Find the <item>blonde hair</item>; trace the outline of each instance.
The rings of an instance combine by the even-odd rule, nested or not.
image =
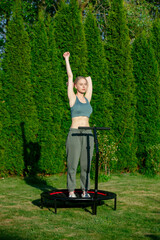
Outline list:
[[[74,85],[78,83],[77,82],[81,79],[85,79],[87,83],[88,83],[86,78],[82,76],[78,76],[78,78],[77,76],[74,82]]]

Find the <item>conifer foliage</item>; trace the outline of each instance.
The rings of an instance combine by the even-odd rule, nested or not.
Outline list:
[[[144,172],[148,174],[153,174],[157,173],[159,169],[160,155],[160,101],[160,86],[159,77],[158,66],[151,43],[147,39],[144,32],[134,41],[133,48],[133,53],[132,53],[134,65],[134,74],[136,81],[137,109],[136,113],[137,123],[137,155],[141,172]]]
[[[8,131],[9,127],[11,123],[10,122],[10,118],[8,110],[7,112],[7,107],[6,103],[4,99],[2,88],[2,72],[1,70],[0,81],[0,174],[5,174],[9,172],[11,170],[12,166],[12,164],[10,167],[10,161],[8,160],[9,152]]]
[[[85,38],[84,27],[82,22],[82,18],[81,11],[79,8],[77,0],[71,0],[69,5],[65,1],[61,1],[59,9],[55,16],[54,22],[55,36],[56,44],[58,51],[60,61],[61,65],[61,75],[63,82],[62,88],[63,88],[62,94],[63,100],[63,116],[61,128],[61,131],[64,132],[64,139],[66,139],[70,125],[71,125],[71,119],[69,106],[67,94],[67,89],[66,82],[68,81],[67,76],[65,62],[63,55],[64,52],[69,51],[70,53],[70,59],[69,57],[71,68],[73,74],[74,80],[78,76],[86,76],[87,58],[87,50]],[[64,143],[63,145],[65,145],[65,141]]]
[[[54,171],[54,167],[55,145],[56,139],[52,132],[53,126],[52,100],[51,95],[51,72],[50,59],[48,49],[48,41],[46,28],[44,22],[43,12],[39,12],[39,20],[35,25],[33,30],[33,34],[31,42],[32,50],[31,49],[32,57],[32,69],[31,74],[34,91],[34,97],[36,105],[39,120],[40,124],[38,135],[38,141],[40,145],[40,156],[38,164],[40,172],[50,173]]]
[[[108,19],[108,32],[106,46],[106,53],[108,64],[109,77],[111,92],[113,95],[114,102],[113,105],[113,126],[115,138],[118,144],[118,149],[117,153],[118,159],[118,169],[124,169],[135,170],[136,166],[137,166],[136,159],[134,140],[135,114],[135,86],[133,74],[132,72],[133,70],[131,55],[131,49],[129,36],[127,27],[126,22],[125,12],[123,4],[123,0],[113,0],[112,3],[111,8]]]
[[[74,77],[79,76],[86,74],[87,58],[87,49],[85,39],[84,28],[82,22],[82,18],[81,11],[79,8],[78,1],[76,0],[70,0],[70,4],[66,4],[66,2],[61,0],[61,4],[59,10],[56,15],[55,18],[55,34],[57,46],[63,56],[64,51],[69,51],[71,54],[70,60],[73,73]],[[63,65],[65,65],[65,61],[62,57]]]
[[[152,45],[154,49],[155,54],[159,67],[160,70],[160,18],[157,17],[154,21],[153,24],[152,29],[152,33],[151,37]]]
[[[65,143],[71,123],[70,109],[67,94],[67,78],[66,65],[62,53],[70,51],[70,63],[74,79],[78,76],[91,76],[93,84],[93,92],[91,104],[93,108],[93,113],[90,120],[90,126],[107,126],[112,130],[101,138],[103,142],[100,154],[104,159],[100,159],[100,167],[107,171],[117,169],[131,171],[138,169],[142,172],[149,174],[155,174],[159,171],[160,163],[160,83],[158,65],[160,66],[160,22],[158,18],[153,22],[153,26],[150,32],[150,40],[146,39],[145,32],[139,35],[132,44],[130,40],[126,20],[124,0],[116,0],[110,1],[111,5],[106,21],[107,32],[106,39],[101,40],[100,27],[94,14],[98,11],[89,5],[83,12],[78,0],[67,0],[59,1],[55,16],[47,16],[48,12],[42,3],[36,11],[38,15],[38,20],[32,16],[32,8],[28,8],[31,12],[26,14],[26,3],[21,4],[21,0],[15,0],[6,33],[6,40],[2,63],[0,63],[0,88],[1,94],[0,101],[0,174],[16,174],[21,175],[43,173],[50,174],[64,172],[66,159]],[[26,17],[31,15],[31,21]]]
[[[112,99],[111,95],[109,91],[108,72],[107,63],[103,44],[102,40],[100,36],[100,31],[98,27],[96,19],[92,13],[92,9],[90,6],[90,8],[85,21],[85,35],[87,46],[88,58],[88,62],[87,73],[91,76],[93,83],[93,94],[92,103],[94,111],[91,118],[93,123],[94,124],[98,126],[110,126],[112,121],[112,115],[110,111],[111,111]]]
[[[63,115],[64,111],[63,101],[65,89],[64,79],[62,78],[60,61],[58,55],[58,51],[56,45],[54,29],[53,22],[51,18],[49,16],[46,24],[47,28],[48,44],[49,65],[48,70],[50,69],[50,73],[51,77],[50,76],[51,88],[51,99],[52,105],[51,103],[52,119],[53,123],[52,130],[52,134],[53,134],[55,138],[54,145],[55,152],[54,153],[54,167],[52,170],[53,174],[55,172],[63,171],[61,170],[64,169],[64,163],[66,154],[65,147],[65,141],[64,132],[61,128]]]
[[[3,125],[3,129],[6,133],[7,139],[5,139],[6,145],[4,151],[3,160],[7,162],[7,168],[8,172],[13,173],[22,174],[24,169],[30,164],[31,156],[29,153],[27,155],[27,142],[31,145],[37,141],[36,137],[38,130],[38,124],[36,108],[34,103],[33,96],[33,91],[30,79],[31,62],[30,55],[30,47],[28,35],[24,28],[24,24],[22,16],[21,7],[21,0],[16,0],[15,6],[13,11],[13,15],[10,21],[8,26],[6,46],[5,53],[5,57],[2,64],[3,70],[3,78],[2,76],[3,84],[3,94],[4,100],[6,107],[4,108],[8,115],[10,119],[7,124]],[[23,133],[25,128],[25,134]],[[33,161],[36,159],[32,159]]]

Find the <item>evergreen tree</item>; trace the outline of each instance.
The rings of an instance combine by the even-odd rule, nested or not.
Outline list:
[[[92,77],[93,85],[93,94],[92,103],[94,112],[91,118],[94,124],[98,126],[111,126],[112,122],[112,115],[111,111],[112,97],[109,91],[108,76],[108,72],[107,61],[106,61],[104,48],[102,40],[100,36],[100,31],[98,27],[96,19],[92,13],[92,11],[91,6],[90,8],[85,21],[85,35],[87,44],[88,58],[88,64],[87,73]]]
[[[52,102],[51,93],[52,89],[51,84],[51,68],[48,47],[48,41],[46,28],[44,22],[44,18],[43,13],[41,10],[39,13],[39,19],[34,26],[33,33],[31,41],[32,55],[32,72],[31,70],[32,77],[32,81],[34,89],[34,97],[37,109],[39,122],[40,122],[40,126],[38,134],[38,141],[40,145],[41,151],[39,163],[39,171],[46,173],[55,173],[55,163],[56,159],[54,159],[56,152],[55,143],[56,145],[56,139],[53,133],[53,127],[54,127],[53,123]]]
[[[64,1],[61,2],[59,10],[56,15],[55,18],[55,36],[57,45],[60,50],[61,58],[63,62],[63,65],[65,65],[65,62],[62,56],[65,51],[69,51],[71,54],[71,58],[70,58],[72,70],[74,76],[80,76],[86,74],[87,58],[86,60],[87,55],[87,51],[85,39],[84,28],[82,22],[81,10],[79,8],[77,0],[71,0],[69,5]]]
[[[159,70],[160,68],[160,20],[158,17],[153,21],[152,32],[151,39],[153,48],[154,48],[155,55],[159,66]]]
[[[144,32],[134,41],[133,48],[133,53],[132,53],[134,65],[134,74],[136,81],[137,89],[136,87],[137,101],[136,113],[137,123],[137,155],[141,172],[144,172],[148,174],[154,174],[159,171],[160,153],[160,145],[159,147],[160,139],[160,95],[159,97],[160,89],[159,74],[158,70],[158,66],[151,43],[147,41],[146,37]]]
[[[113,104],[112,100],[112,96],[109,90],[108,73],[108,68],[106,58],[105,56],[104,43],[101,38],[100,30],[99,30],[96,18],[95,17],[92,12],[92,6],[90,5],[88,13],[84,23],[85,29],[85,36],[87,45],[88,57],[88,62],[87,73],[92,77],[93,87],[93,93],[91,105],[93,106],[93,113],[91,116],[91,125],[101,126],[112,127],[112,103]],[[100,152],[102,152],[103,156],[100,160],[100,166],[105,170],[107,165],[103,164],[107,162],[108,170],[109,171],[113,169],[116,161],[111,161],[108,155],[104,156],[105,147],[110,150],[110,146],[112,145],[114,140],[113,137],[113,128],[109,131],[102,131],[99,136],[100,138],[99,144],[104,144]],[[93,164],[92,171],[95,169]]]
[[[57,172],[62,172],[65,166],[63,161],[66,157],[65,144],[65,139],[63,131],[61,129],[63,113],[64,105],[63,107],[64,89],[64,80],[62,79],[61,70],[61,66],[60,61],[58,57],[58,53],[55,40],[55,36],[54,31],[53,22],[50,16],[49,15],[46,25],[47,25],[48,45],[49,63],[49,67],[51,74],[51,95],[52,105],[51,109],[52,111],[53,127],[52,131],[54,136],[56,140],[54,143],[55,147],[54,162],[54,168],[55,168]]]
[[[105,46],[108,65],[109,77],[111,92],[113,95],[113,126],[115,138],[117,142],[118,146],[117,157],[118,155],[118,169],[135,170],[137,166],[136,153],[136,149],[134,136],[135,122],[135,104],[136,102],[134,94],[135,92],[135,84],[133,74],[133,66],[131,56],[131,49],[129,35],[126,20],[125,10],[123,4],[123,0],[114,0],[112,3],[110,13],[109,11],[108,25],[107,42]]]
[[[5,105],[4,111],[8,114],[10,118],[10,122],[8,123],[4,120],[3,129],[7,137],[5,139],[6,145],[4,151],[3,159],[7,164],[7,170],[11,173],[15,173],[22,174],[23,170],[27,170],[28,161],[35,161],[30,154],[27,155],[25,142],[31,145],[37,141],[36,136],[38,129],[38,125],[37,114],[35,106],[33,99],[33,95],[32,86],[30,80],[31,61],[30,58],[30,48],[28,35],[24,28],[24,24],[21,11],[21,0],[16,0],[15,6],[13,11],[13,15],[9,23],[7,31],[7,37],[5,53],[5,57],[3,61],[2,67],[4,72],[2,79],[3,94],[4,98]],[[21,129],[22,122],[25,127],[25,139]]]
[[[64,139],[66,139],[69,128],[71,124],[71,120],[70,111],[67,94],[67,89],[66,82],[68,81],[67,76],[65,62],[63,55],[64,52],[69,51],[71,55],[70,56],[70,63],[73,74],[74,80],[78,76],[86,76],[87,56],[87,51],[85,39],[84,29],[82,21],[81,11],[78,6],[78,2],[75,0],[71,0],[69,4],[66,3],[66,1],[61,1],[59,9],[55,16],[54,22],[55,36],[56,43],[59,57],[61,65],[61,76],[63,80],[63,89],[62,93],[63,97],[63,111],[62,130],[65,135]]]
[[[6,160],[8,155],[9,155],[9,146],[8,142],[7,133],[8,126],[10,126],[10,118],[9,114],[7,110],[6,104],[3,97],[2,84],[2,82],[3,72],[1,68],[0,75],[0,175],[5,175],[10,168],[9,163],[9,159],[8,161],[4,161]]]

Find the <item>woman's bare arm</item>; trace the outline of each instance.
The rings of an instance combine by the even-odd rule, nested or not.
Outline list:
[[[73,76],[70,65],[69,60],[70,54],[69,52],[65,52],[63,55],[64,59],[65,57],[66,67],[68,78],[68,83],[67,81],[68,89],[68,96],[70,103],[71,106],[73,104],[71,103],[75,101],[75,94],[73,90],[74,85],[73,80]]]
[[[85,96],[88,100],[90,103],[92,96],[92,90],[93,92],[92,87],[92,81],[90,76],[88,77],[86,77],[88,84],[87,90]]]
[[[69,52],[65,52],[63,55],[63,56],[65,59],[66,63],[66,67],[68,78],[72,78],[73,81],[73,76],[70,65],[69,61],[70,53]]]

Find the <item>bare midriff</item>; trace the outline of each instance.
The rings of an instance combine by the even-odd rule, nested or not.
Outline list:
[[[78,127],[89,127],[89,118],[85,116],[78,116],[80,117],[76,117],[72,118],[72,121],[71,128],[75,128],[78,129]]]

